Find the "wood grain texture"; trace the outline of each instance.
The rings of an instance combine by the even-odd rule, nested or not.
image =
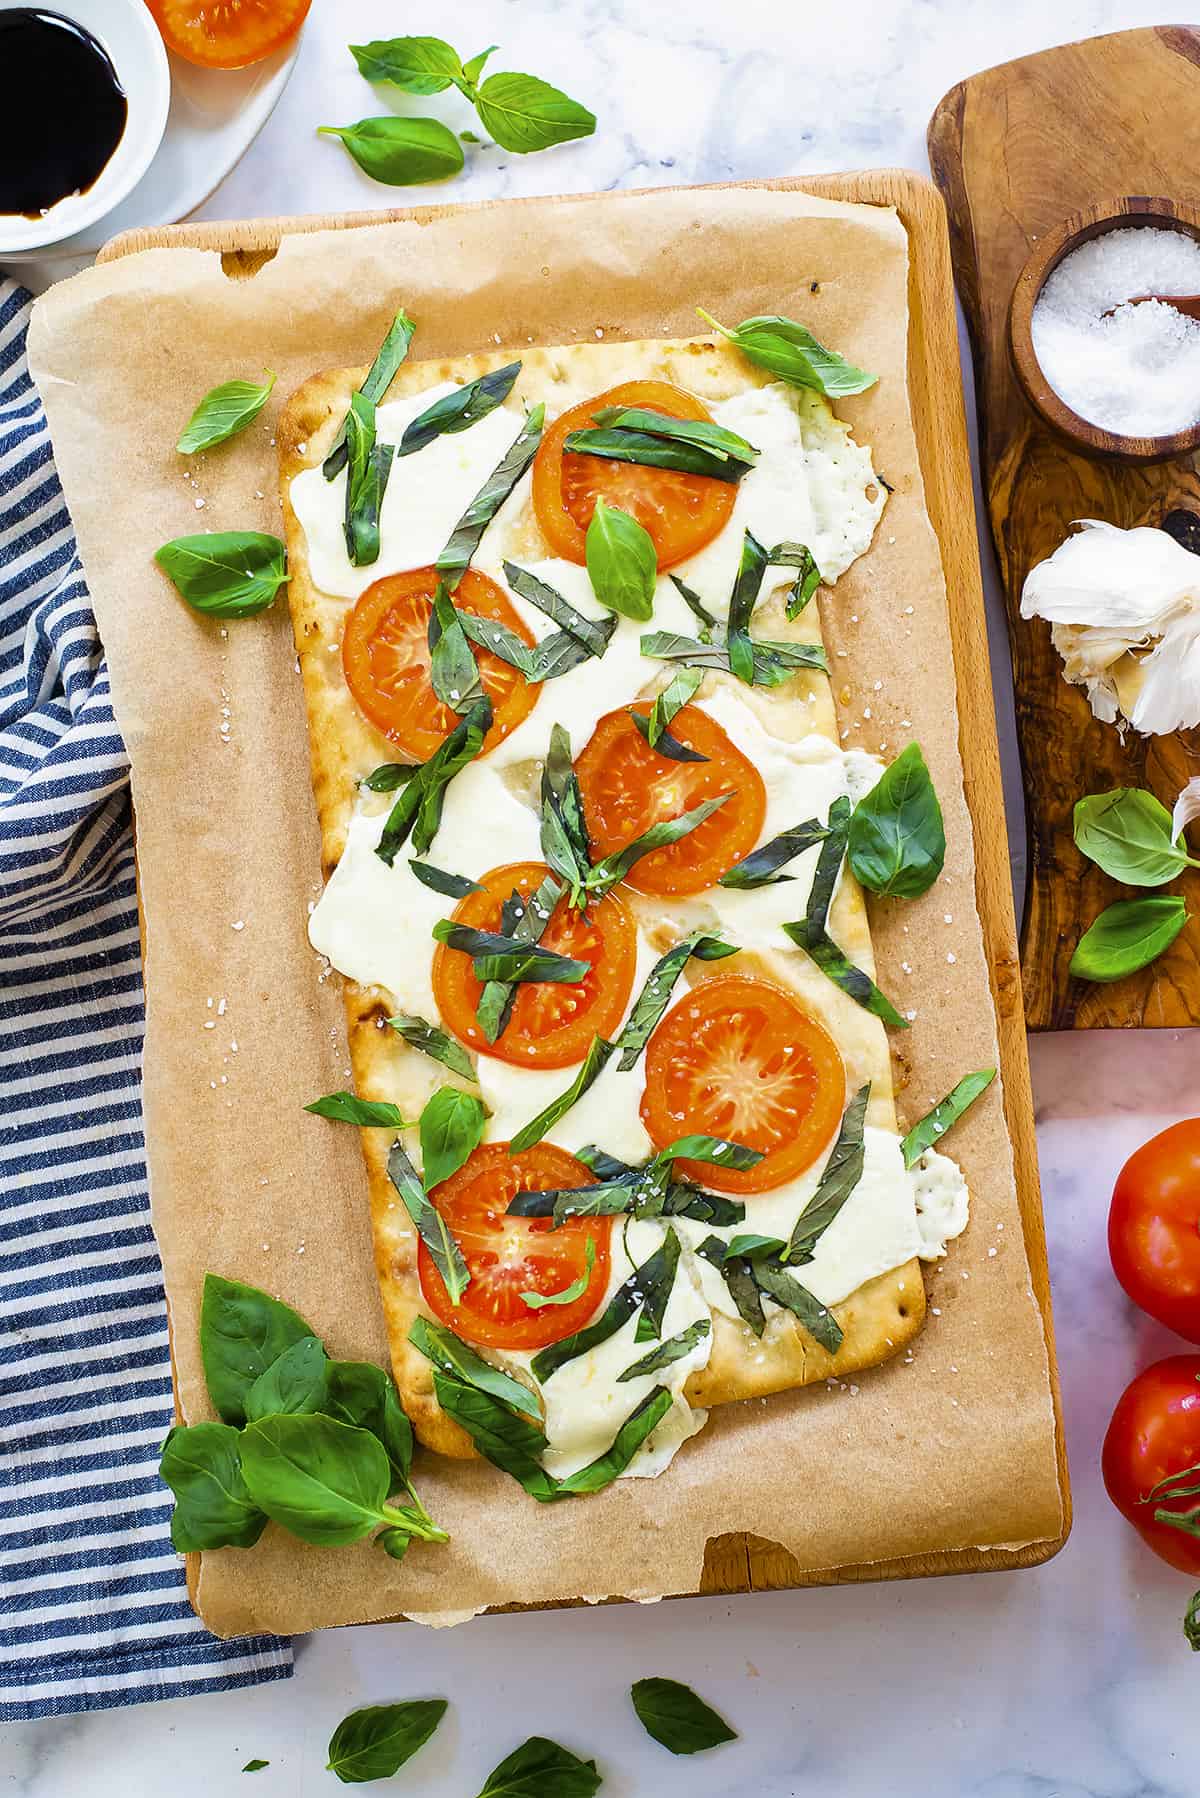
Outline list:
[[[1200,513],[1200,481],[1194,456],[1143,467],[1093,459],[1071,448],[1031,410],[1014,375],[1007,342],[1007,312],[1017,277],[1038,241],[1067,217],[1101,201],[1132,195],[1189,198],[1200,166],[1200,31],[1181,25],[1117,33],[1025,58],[972,77],[944,96],[928,129],[931,164],[948,209],[954,270],[974,352],[985,491],[1007,605],[1029,842],[1027,902],[1021,938],[1025,1012],[1030,1029],[1188,1025],[1200,1022],[1200,923],[1186,927],[1169,951],[1141,972],[1109,986],[1073,981],[1067,967],[1082,930],[1123,891],[1079,854],[1072,839],[1072,807],[1083,793],[1144,785],[1170,806],[1185,781],[1200,769],[1200,730],[1144,740],[1095,721],[1082,690],[1065,683],[1046,621],[1019,618],[1020,593],[1028,570],[1060,545],[1076,518],[1099,518],[1120,526],[1157,525],[1176,508]],[[1200,876],[1190,870],[1177,885],[1193,913],[1200,910]]]
[[[1070,1528],[1070,1499],[1054,1343],[1030,1081],[994,712],[990,679],[957,340],[949,250],[944,209],[934,186],[911,172],[886,170],[745,185],[801,189],[835,200],[895,207],[909,235],[909,384],[927,508],[939,540],[946,581],[958,693],[960,747],[975,839],[976,897],[991,972],[1007,1120],[1031,1278],[1045,1328],[1055,1416],[1058,1469],[1063,1502],[1063,1533],[1013,1549],[966,1549],[804,1572],[786,1551],[757,1537],[724,1534],[709,1540],[699,1593],[718,1594],[1030,1567],[1049,1559],[1062,1547]],[[102,262],[146,248],[174,245],[218,250],[230,278],[248,277],[271,258],[285,233],[376,224],[391,219],[439,215],[445,208],[429,207],[374,213],[181,225],[123,233],[100,252]]]

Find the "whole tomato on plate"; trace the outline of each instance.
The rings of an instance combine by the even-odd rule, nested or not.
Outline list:
[[[1112,1266],[1127,1295],[1143,1310],[1190,1341],[1200,1344],[1200,1118],[1185,1120],[1159,1133],[1135,1152],[1124,1165],[1115,1185],[1110,1209],[1108,1235]]]
[[[223,69],[240,68],[266,57],[296,34],[310,9],[311,0],[146,0],[168,48],[196,65]]]
[[[1200,1355],[1181,1354],[1155,1362],[1130,1383],[1116,1406],[1102,1449],[1102,1473],[1109,1497],[1147,1544],[1165,1563],[1200,1577]]]

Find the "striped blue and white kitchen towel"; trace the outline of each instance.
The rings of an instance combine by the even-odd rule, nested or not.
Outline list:
[[[221,1643],[202,1629],[187,1602],[183,1566],[168,1542],[170,1497],[157,1478],[158,1451],[172,1416],[165,1303],[149,1212],[140,1091],[143,1007],[127,765],[111,709],[108,678],[38,395],[28,376],[24,348],[30,296],[0,280],[0,1720],[35,1717],[248,1685],[291,1673],[291,1645],[273,1637]]]

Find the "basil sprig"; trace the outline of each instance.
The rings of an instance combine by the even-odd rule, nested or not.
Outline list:
[[[486,417],[509,396],[523,365],[518,361],[489,372],[431,403],[406,426],[397,449],[397,456],[405,457],[422,449],[441,435],[459,433]]]
[[[317,134],[339,139],[358,166],[374,180],[387,185],[403,186],[447,179],[462,171],[465,156],[457,136],[446,126],[436,119],[389,115],[363,119],[346,126],[318,126]]]
[[[423,36],[406,36],[385,40],[374,40],[365,44],[348,46],[364,78],[371,82],[390,83],[413,95],[429,95],[443,91],[463,78],[463,67],[458,55],[449,44],[435,37]]]
[[[375,852],[389,867],[411,834],[414,847],[421,856],[429,851],[441,821],[445,791],[450,782],[479,752],[493,720],[492,702],[485,695],[453,729],[434,753],[406,782],[384,826]]]
[[[394,456],[394,446],[376,442],[375,403],[360,391],[352,395],[346,422],[346,442],[348,462],[344,517],[344,536],[348,558],[354,566],[368,566],[377,561],[380,551],[381,508]]]
[[[615,614],[596,621],[582,613],[553,586],[508,560],[502,563],[505,578],[513,591],[541,611],[560,627],[587,647],[592,656],[602,657],[618,625]]]
[[[398,1014],[386,1020],[387,1025],[410,1046],[465,1078],[477,1081],[477,1073],[466,1049],[439,1027],[416,1015]]]
[[[737,1739],[737,1733],[709,1706],[687,1686],[674,1680],[659,1677],[642,1679],[632,1684],[630,1696],[638,1719],[651,1737],[676,1755],[688,1755],[706,1750]]]
[[[1184,899],[1167,895],[1115,902],[1099,914],[1078,942],[1068,967],[1074,977],[1105,983],[1118,980],[1148,965],[1169,948],[1187,922],[1188,914]]]
[[[548,1738],[534,1736],[528,1739],[493,1770],[477,1798],[593,1798],[603,1781],[593,1761],[584,1761]]]
[[[941,809],[919,744],[912,741],[886,769],[876,784],[855,806],[849,822],[847,846],[850,868],[862,886],[882,896],[912,898],[922,895],[935,882],[945,862],[946,842]]]
[[[544,1108],[541,1112],[514,1135],[510,1143],[510,1154],[516,1154],[540,1142],[595,1082],[615,1052],[616,1045],[595,1034],[571,1084]]]
[[[596,1254],[594,1238],[587,1236],[585,1250],[585,1271],[567,1286],[556,1292],[545,1294],[534,1290],[522,1291],[519,1295],[523,1303],[530,1309],[534,1310],[571,1304],[583,1297],[587,1290],[595,1266]]]
[[[342,1783],[363,1783],[392,1776],[429,1740],[438,1727],[449,1705],[443,1698],[369,1706],[353,1711],[338,1724],[329,1743],[326,1770],[332,1771]]]
[[[592,1323],[540,1351],[532,1357],[531,1368],[535,1378],[543,1385],[563,1366],[615,1335],[636,1313],[642,1313],[635,1336],[636,1341],[649,1340],[661,1335],[661,1323],[674,1281],[680,1253],[679,1239],[672,1227],[668,1226],[661,1243],[615,1292],[602,1313]],[[642,1328],[648,1311],[649,1321]]]
[[[452,1305],[458,1305],[470,1282],[470,1274],[460,1247],[441,1214],[429,1199],[423,1182],[398,1141],[390,1150],[387,1162],[388,1177],[399,1195],[445,1286]]]
[[[266,1515],[303,1540],[320,1546],[340,1546],[361,1540],[381,1525],[430,1542],[448,1540],[446,1533],[409,1507],[393,1507],[388,1501],[394,1480],[391,1463],[383,1446],[371,1433],[318,1413],[309,1415],[273,1415],[248,1425],[240,1440],[241,1471],[253,1500]]]
[[[407,1124],[398,1107],[392,1102],[363,1100],[351,1092],[343,1090],[320,1098],[305,1106],[304,1110],[327,1119],[347,1122],[361,1127],[406,1128]]]
[[[758,315],[745,320],[730,330],[702,309],[697,307],[698,315],[737,347],[754,364],[764,368],[788,384],[798,388],[811,389],[832,398],[860,393],[875,384],[878,377],[855,367],[837,352],[826,349],[805,326],[780,315]]]
[[[636,727],[649,746],[668,759],[684,762],[706,762],[709,758],[676,738],[668,728],[675,717],[694,696],[704,678],[703,670],[684,666],[675,673],[668,684],[654,699],[649,716],[632,709],[630,715]]]
[[[1113,878],[1131,886],[1156,887],[1176,878],[1186,868],[1200,866],[1187,852],[1183,839],[1173,839],[1171,815],[1153,794],[1143,789],[1121,788],[1080,798],[1073,810],[1074,839],[1081,852]]]
[[[253,1547],[269,1521],[250,1493],[241,1470],[238,1430],[227,1423],[208,1422],[172,1428],[163,1445],[159,1473],[176,1497],[171,1526],[171,1542],[178,1554],[219,1547]]]
[[[397,313],[358,391],[376,405],[382,401],[396,373],[406,358],[415,330],[415,323],[401,307]],[[347,418],[343,422],[322,465],[325,478],[331,481],[347,462]]]
[[[544,424],[545,408],[540,402],[530,410],[514,442],[475,496],[455,526],[435,565],[450,591],[454,591],[475,554],[485,530],[532,461],[539,444]]]
[[[570,432],[563,442],[564,451],[702,476],[736,484],[757,461],[758,451],[737,435],[709,422],[678,419],[642,409],[614,407],[595,414],[595,427]]]
[[[436,697],[446,706],[460,714],[468,714],[485,695],[478,665],[464,629],[465,615],[458,612],[443,581],[439,579],[431,607],[427,631],[430,651],[430,681]]]
[[[409,36],[349,46],[361,72],[368,81],[390,83],[415,96],[438,93],[453,85],[475,105],[481,122],[499,147],[522,155],[594,133],[596,121],[593,113],[544,81],[522,73],[498,73],[479,80],[495,45],[464,62],[449,44],[438,38]],[[466,141],[478,142],[473,133],[461,134]]]
[[[552,875],[548,875],[533,893],[524,898],[516,888],[503,904],[501,918],[502,932],[517,944],[534,946],[540,943],[562,893],[562,888]],[[476,1010],[477,1022],[487,1041],[495,1043],[507,1027],[516,995],[516,982],[504,979],[492,978],[483,984]]]
[[[701,1317],[676,1335],[664,1341],[617,1376],[617,1383],[624,1383],[659,1372],[688,1355],[711,1334],[711,1319]]]
[[[705,961],[720,960],[738,952],[737,947],[724,941],[721,937],[697,928],[689,933],[658,959],[648,976],[616,1041],[616,1046],[622,1051],[618,1071],[629,1071],[636,1063],[650,1036],[665,1013],[675,986],[690,957]]]
[[[852,962],[827,933],[827,917],[838,875],[845,852],[851,812],[850,801],[843,795],[833,802],[829,812],[826,835],[821,845],[805,919],[782,925],[785,932],[839,988],[858,1004],[895,1029],[909,1028],[908,1023],[866,973]]]
[[[586,532],[585,551],[587,570],[597,600],[611,612],[642,622],[651,619],[657,576],[657,555],[652,538],[635,517],[598,497]]]
[[[865,1161],[864,1130],[871,1087],[868,1081],[858,1091],[844,1112],[837,1137],[828,1155],[814,1192],[792,1229],[782,1260],[792,1265],[803,1265],[813,1261],[817,1242],[837,1216],[861,1180]]]
[[[988,1068],[964,1076],[944,1098],[913,1126],[903,1139],[901,1146],[906,1169],[912,1168],[925,1152],[936,1145],[994,1080],[996,1069]]]
[[[236,379],[212,387],[201,399],[176,443],[177,452],[190,455],[214,447],[231,438],[249,425],[260,413],[276,382],[276,374],[267,370],[267,380],[262,384]]]
[[[826,826],[815,819],[810,819],[780,834],[750,853],[719,877],[718,884],[730,890],[751,890],[793,879],[792,875],[780,874],[778,870],[810,848],[823,841],[829,833]]]
[[[451,1086],[441,1086],[427,1101],[420,1114],[419,1127],[422,1161],[422,1185],[428,1190],[446,1180],[463,1165],[481,1141],[487,1114],[480,1097]]]
[[[258,532],[234,531],[189,535],[169,541],[156,551],[154,559],[192,609],[212,617],[238,619],[253,617],[270,607],[282,586],[289,580],[285,546],[278,537]]]

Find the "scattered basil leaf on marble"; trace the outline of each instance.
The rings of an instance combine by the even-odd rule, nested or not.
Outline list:
[[[1128,885],[1154,887],[1176,878],[1185,868],[1200,866],[1187,852],[1186,847],[1172,838],[1172,816],[1153,794],[1143,789],[1118,788],[1104,793],[1088,795],[1074,805],[1074,839],[1080,851],[1113,878]]]
[[[868,1082],[861,1086],[845,1109],[836,1139],[826,1159],[814,1191],[794,1225],[782,1260],[792,1265],[803,1265],[813,1261],[817,1242],[839,1213],[861,1180],[865,1163],[865,1124],[872,1083]]]
[[[257,1288],[207,1272],[204,1283],[200,1324],[201,1358],[209,1395],[223,1421],[239,1426],[246,1421],[245,1400],[256,1379],[293,1344],[316,1334],[305,1320],[291,1308]]]
[[[649,1735],[675,1755],[686,1755],[706,1750],[737,1739],[737,1733],[689,1687],[674,1680],[658,1677],[639,1680],[632,1685],[630,1695],[636,1714]]]
[[[569,1086],[512,1137],[509,1147],[511,1154],[519,1153],[541,1141],[558,1122],[596,1081],[615,1051],[616,1045],[595,1034],[585,1056]]]
[[[392,1102],[363,1100],[351,1092],[343,1090],[320,1098],[304,1107],[304,1111],[335,1121],[341,1121],[368,1128],[407,1128],[408,1124],[397,1106]]]
[[[699,1318],[680,1332],[662,1343],[617,1376],[617,1382],[622,1383],[654,1374],[692,1353],[697,1345],[708,1337],[711,1331],[710,1318]]]
[[[461,876],[415,859],[410,859],[409,866],[415,878],[429,889],[445,896],[460,899],[466,897],[471,893],[484,890],[480,883],[468,877]]]
[[[618,1069],[623,1072],[629,1071],[636,1063],[650,1036],[665,1013],[676,984],[690,958],[706,961],[720,960],[738,952],[737,947],[698,926],[662,955],[651,969],[643,986],[616,1041],[616,1046],[622,1051]]]
[[[247,1426],[240,1443],[242,1471],[253,1499],[267,1515],[304,1541],[321,1546],[339,1546],[360,1540],[381,1524],[431,1542],[449,1539],[422,1511],[388,1505],[393,1466],[384,1447],[371,1433],[320,1414],[269,1416]]]
[[[514,592],[541,611],[555,623],[585,644],[593,656],[603,656],[610,640],[617,627],[617,617],[612,615],[596,620],[582,613],[553,586],[507,559],[502,565],[506,580]]]
[[[824,1305],[780,1263],[768,1257],[747,1263],[759,1288],[783,1307],[791,1311],[819,1344],[831,1354],[836,1354],[845,1335],[832,1312]]]
[[[848,825],[847,850],[850,868],[861,885],[882,896],[913,898],[925,893],[941,872],[945,860],[946,842],[940,805],[919,744],[912,741],[886,769],[876,784],[855,806]]]
[[[445,1374],[458,1381],[490,1395],[507,1406],[521,1412],[540,1425],[541,1413],[536,1395],[526,1386],[482,1358],[473,1348],[444,1326],[418,1314],[410,1326],[409,1339],[420,1352]]]
[[[435,565],[438,573],[444,576],[451,592],[455,589],[477,549],[485,530],[524,473],[536,453],[544,425],[545,409],[541,402],[531,408],[515,440],[456,524]]]
[[[502,149],[522,155],[593,134],[597,119],[589,110],[549,84],[537,78],[522,73],[497,73],[486,78],[472,94],[479,117],[486,131]]]
[[[477,1081],[477,1074],[467,1050],[439,1027],[416,1015],[398,1014],[387,1019],[386,1024],[410,1046],[465,1078]]]
[[[995,1067],[965,1075],[947,1095],[906,1134],[901,1144],[905,1167],[911,1169],[926,1151],[935,1146],[995,1079]]]
[[[415,323],[401,307],[394,318],[359,390],[370,401],[377,404],[383,399],[396,373],[406,358],[415,330]],[[321,467],[326,480],[332,480],[347,462],[347,419],[344,420]]]
[[[789,862],[827,837],[828,828],[815,819],[810,819],[780,834],[749,854],[719,877],[718,884],[731,890],[751,890],[794,878],[777,872]]]
[[[176,444],[177,452],[190,455],[214,447],[231,438],[251,423],[260,413],[276,382],[276,375],[268,369],[266,382],[259,384],[240,379],[232,380],[211,388],[197,405]]]
[[[462,171],[465,156],[457,137],[448,127],[434,119],[390,115],[362,120],[344,127],[318,126],[318,134],[339,139],[363,172],[374,180],[387,185],[404,186],[447,179]]]
[[[620,849],[605,856],[593,866],[584,883],[588,896],[601,897],[626,878],[633,867],[643,856],[673,844],[693,831],[733,796],[731,791],[704,801],[674,818],[660,820]]]
[[[717,1268],[725,1282],[740,1317],[759,1337],[763,1336],[766,1321],[762,1303],[762,1297],[748,1260],[728,1255],[728,1245],[719,1236],[711,1235],[698,1244],[697,1252]]]
[[[342,1783],[362,1783],[390,1777],[413,1756],[436,1731],[449,1705],[445,1699],[411,1701],[366,1707],[350,1713],[338,1725],[329,1743],[326,1770],[333,1771]]]
[[[1093,922],[1078,942],[1068,968],[1073,976],[1098,982],[1113,982],[1150,964],[1174,942],[1189,917],[1184,899],[1176,897],[1164,896],[1117,902],[1104,910]]]
[[[795,568],[797,572],[785,603],[785,616],[791,621],[802,613],[821,584],[822,577],[811,551],[803,544],[783,541],[771,549],[769,559],[771,566],[787,566]]]
[[[451,1086],[442,1086],[428,1099],[420,1114],[419,1131],[423,1165],[422,1183],[428,1191],[459,1170],[481,1141],[487,1115],[482,1100],[477,1096]]]
[[[493,720],[492,702],[485,695],[467,716],[463,717],[432,755],[405,784],[384,826],[375,852],[389,867],[411,833],[418,855],[425,855],[431,847],[441,820],[445,790],[449,783],[479,752]]]
[[[445,1286],[452,1305],[458,1305],[470,1282],[470,1275],[459,1244],[441,1214],[429,1199],[423,1183],[401,1145],[398,1141],[393,1145],[387,1160],[388,1177],[399,1195]]]
[[[598,498],[585,536],[585,552],[588,575],[597,600],[611,612],[638,621],[648,621],[652,615],[657,573],[657,554],[651,536],[632,515]]]
[[[498,46],[492,45],[464,63],[463,70],[464,76],[468,84],[472,87],[476,85],[485,65]]]
[[[426,36],[402,36],[348,47],[365,79],[370,82],[389,83],[413,95],[430,95],[444,91],[464,78],[464,70],[458,55],[449,44],[439,38]]]
[[[530,1309],[535,1310],[574,1303],[586,1293],[595,1264],[596,1256],[594,1238],[587,1236],[585,1249],[586,1271],[566,1287],[557,1292],[546,1294],[531,1290],[520,1292],[521,1301]]]
[[[729,329],[699,307],[697,314],[738,348],[754,364],[764,368],[792,386],[813,390],[833,398],[861,393],[876,383],[878,377],[855,367],[837,352],[826,349],[804,325],[779,315],[757,315]]]
[[[238,1430],[226,1423],[204,1422],[188,1426],[176,1425],[170,1430],[163,1447],[159,1469],[162,1479],[172,1489],[176,1500],[171,1522],[171,1541],[177,1552],[186,1553],[228,1546],[248,1547],[257,1542],[267,1524],[266,1513],[255,1503],[241,1473]]]
[[[245,1409],[248,1423],[269,1415],[309,1413],[324,1410],[328,1361],[323,1344],[317,1337],[308,1337],[294,1344],[273,1362],[255,1381],[246,1396]]]
[[[241,1769],[242,1773],[253,1773],[267,1768],[271,1763],[267,1760],[259,1758],[254,1758],[247,1762]]]
[[[434,402],[410,422],[403,432],[397,453],[401,458],[415,453],[442,435],[461,432],[488,415],[509,396],[523,365],[518,361],[489,372],[475,380],[461,386]]]
[[[285,545],[277,537],[259,532],[232,531],[195,534],[171,540],[156,551],[154,559],[189,605],[207,616],[243,620],[268,609],[288,579]]]
[[[392,792],[406,786],[410,780],[420,773],[421,763],[386,763],[379,766],[361,780],[360,785],[373,792]]]
[[[467,714],[483,699],[484,693],[480,672],[464,628],[464,617],[456,609],[444,582],[439,579],[432,603],[428,626],[428,642],[430,650],[430,681],[437,700],[458,714]]]

